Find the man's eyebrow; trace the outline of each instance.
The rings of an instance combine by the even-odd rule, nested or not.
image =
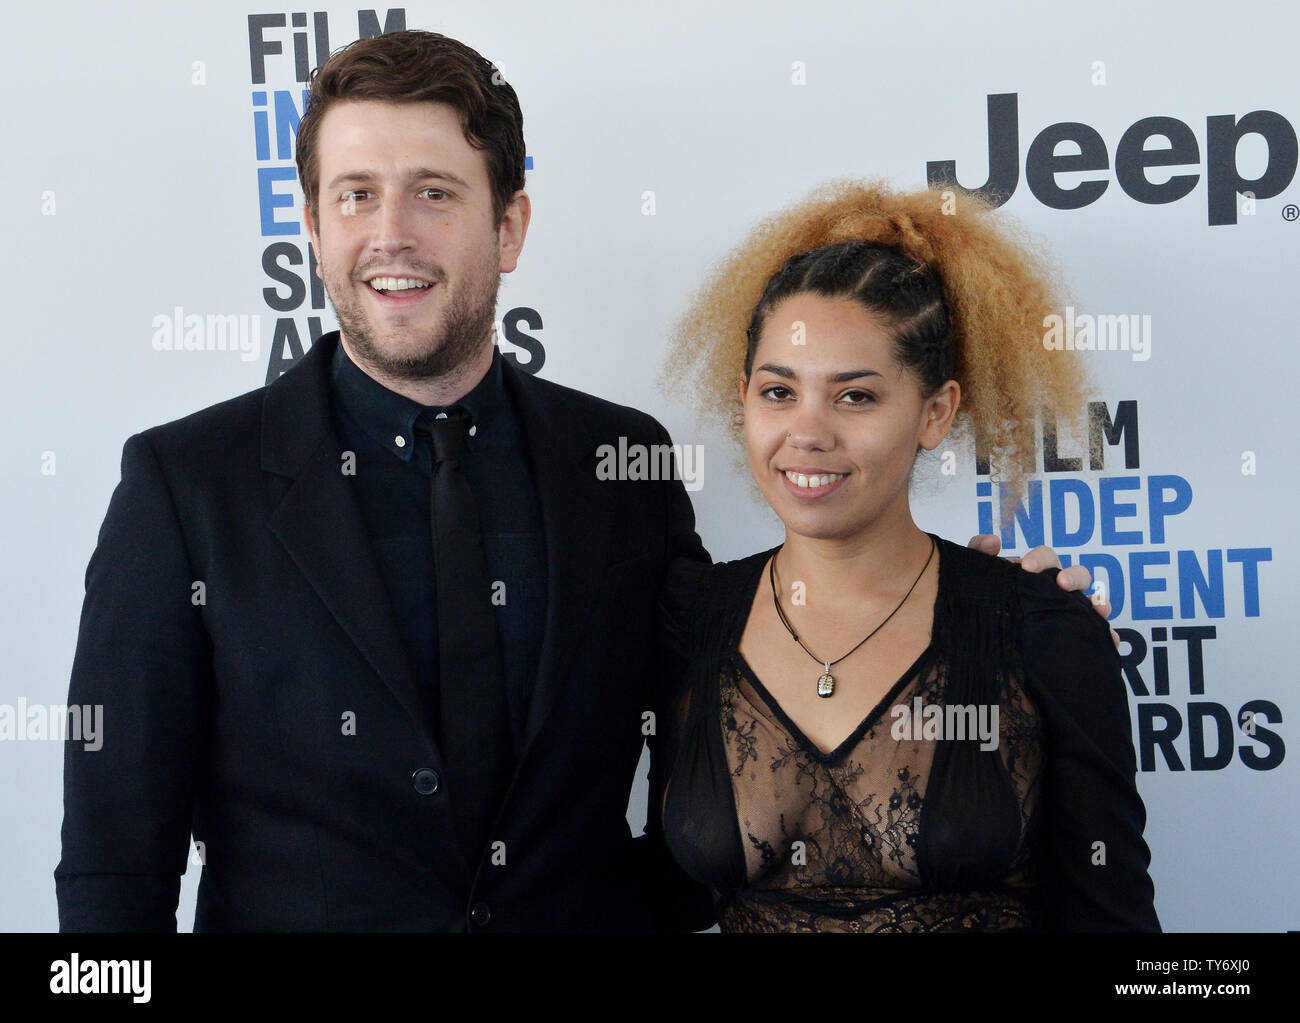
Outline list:
[[[432,179],[451,183],[468,190],[470,185],[457,175],[449,171],[423,167],[413,170],[409,176],[411,181]],[[330,191],[345,183],[364,183],[374,181],[377,176],[372,170],[349,170],[336,175],[325,188]]]
[[[838,383],[871,376],[884,376],[877,371],[866,369],[859,369],[846,371],[834,374],[828,378],[830,382]],[[756,371],[765,371],[784,378],[793,380],[797,378],[797,374],[790,367],[772,364],[765,364],[759,367]]]

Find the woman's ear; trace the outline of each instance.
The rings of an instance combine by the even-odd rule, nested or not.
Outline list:
[[[924,408],[924,419],[917,443],[926,450],[934,450],[943,440],[951,428],[957,410],[960,404],[961,393],[960,386],[955,380],[948,380],[926,402]]]
[[[747,393],[748,381],[747,377],[743,375],[739,378],[738,386],[739,399],[742,405],[745,403]]]

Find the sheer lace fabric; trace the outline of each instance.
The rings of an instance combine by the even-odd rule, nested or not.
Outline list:
[[[737,653],[728,659],[721,681],[721,722],[745,856],[747,888],[719,904],[721,926],[730,931],[911,931],[1028,928],[1033,874],[1029,828],[1037,798],[1041,753],[1037,715],[1019,685],[1007,685],[998,711],[999,743],[983,755],[999,759],[1019,806],[1014,857],[996,886],[973,891],[937,892],[924,890],[916,853],[936,741],[920,738],[896,741],[890,732],[900,721],[893,708],[942,704],[945,675],[929,651],[839,749],[824,754],[802,735]]]

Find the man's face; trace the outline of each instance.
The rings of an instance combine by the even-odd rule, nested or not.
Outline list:
[[[500,230],[494,222],[490,184],[485,157],[466,141],[455,109],[446,104],[345,101],[332,106],[324,116],[318,136],[319,193],[316,223],[304,210],[322,278],[350,350],[386,376],[410,380],[444,376],[466,365],[489,342],[501,273],[514,270],[528,220],[527,196],[516,192]]]

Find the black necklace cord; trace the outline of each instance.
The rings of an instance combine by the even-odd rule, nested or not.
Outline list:
[[[769,579],[776,611],[782,623],[793,638],[810,657],[820,664],[825,665],[827,670],[853,654],[888,623],[907,601],[927,569],[937,548],[931,537],[931,549],[925,564],[902,600],[883,621],[847,653],[834,661],[826,661],[816,656],[803,642],[794,631],[782,608],[778,597],[775,576],[775,561],[781,550],[779,548],[769,563]]]

